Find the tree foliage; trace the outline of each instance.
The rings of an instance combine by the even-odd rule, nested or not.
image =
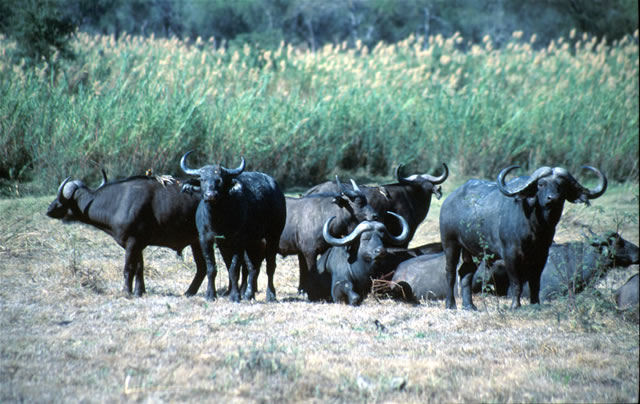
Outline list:
[[[69,45],[69,41],[77,26],[69,15],[64,15],[58,3],[50,0],[15,0],[4,6],[6,14],[0,25],[4,31],[9,33],[17,43],[16,57],[23,59],[28,65],[37,64],[43,61],[52,64],[53,55],[57,52],[62,58],[73,58],[73,53]]]
[[[239,44],[247,42],[260,47],[277,47],[281,41],[316,50],[328,43],[347,43],[350,47],[359,42],[371,47],[381,41],[394,43],[411,35],[424,38],[438,34],[447,37],[459,32],[462,37],[474,43],[480,42],[488,34],[498,47],[507,41],[513,31],[522,31],[527,38],[536,33],[538,46],[544,46],[552,39],[567,35],[573,29],[610,40],[622,38],[638,29],[638,2],[633,0],[389,0],[135,0],[11,0],[0,4],[0,32],[16,37],[27,58],[50,57],[52,50],[65,51],[65,42],[75,27],[90,33],[113,34],[117,40],[122,33],[147,36],[209,39],[214,36],[216,43]]]

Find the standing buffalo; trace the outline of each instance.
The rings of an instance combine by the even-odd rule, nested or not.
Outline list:
[[[588,285],[593,283],[610,269],[616,267],[624,267],[640,263],[640,249],[634,244],[623,238],[616,232],[592,238],[589,242],[573,242],[551,245],[548,257],[540,279],[540,301],[548,301],[559,295],[563,295],[568,292],[579,293]],[[497,295],[506,296],[509,292],[509,279],[502,262],[498,261],[492,265],[489,271],[484,264],[480,265],[473,277],[473,292],[481,291],[483,282],[492,286]],[[521,298],[530,296],[528,284],[523,287]]]
[[[317,272],[317,256],[331,247],[323,238],[322,233],[323,225],[328,218],[333,216],[337,218],[332,222],[331,231],[335,234],[346,234],[350,232],[362,221],[373,221],[378,219],[378,215],[368,203],[366,197],[354,181],[352,179],[353,189],[345,189],[336,176],[336,183],[340,192],[318,193],[298,198],[286,197],[287,215],[286,224],[279,243],[279,252],[283,257],[294,254],[298,256],[300,276],[298,291],[308,291],[308,274]]]
[[[531,303],[539,303],[540,276],[546,262],[549,248],[555,233],[555,228],[561,216],[565,200],[574,203],[585,203],[602,195],[607,187],[606,177],[599,170],[588,166],[583,167],[597,174],[600,183],[592,191],[584,187],[564,168],[540,167],[529,177],[519,177],[505,184],[505,175],[518,166],[511,166],[501,170],[496,183],[479,180],[470,180],[447,197],[441,208],[440,217],[441,239],[446,257],[447,280],[449,288],[446,298],[446,307],[452,309],[456,307],[453,291],[456,278],[456,270],[461,254],[463,262],[459,270],[464,308],[475,309],[471,295],[472,277],[477,268],[477,260],[485,260],[489,265],[498,260],[503,262],[514,292],[511,308],[519,307],[523,283],[529,281]]]
[[[239,269],[243,262],[248,267],[248,277],[243,297],[246,301],[254,298],[257,273],[263,257],[265,258],[268,278],[267,300],[272,301],[276,298],[273,278],[276,267],[276,256],[280,237],[286,221],[286,205],[284,195],[273,178],[260,172],[245,172],[245,161],[243,157],[239,167],[232,169],[225,168],[220,165],[207,165],[198,169],[190,169],[185,162],[191,151],[183,156],[180,163],[182,169],[187,175],[200,176],[201,199],[195,217],[199,240],[206,264],[208,281],[206,297],[210,301],[216,298],[215,279],[217,272],[213,247],[215,242],[228,265],[231,289],[229,294],[231,301],[240,301],[240,292],[238,288]]]
[[[335,218],[334,216],[325,222],[322,233],[325,240],[333,247],[327,250],[320,258],[318,264],[318,273],[311,276],[318,277],[314,286],[316,290],[310,290],[309,295],[312,300],[324,299],[336,302],[347,302],[351,305],[359,305],[371,289],[373,272],[375,263],[387,253],[382,240],[387,240],[393,244],[400,244],[405,242],[409,232],[408,224],[402,217],[392,212],[388,212],[401,222],[402,233],[395,237],[388,232],[384,224],[374,221],[362,221],[349,235],[339,238],[330,234],[330,224]]]
[[[69,181],[70,177],[64,180],[58,188],[57,197],[50,205],[47,211],[49,217],[88,224],[104,231],[126,250],[124,269],[124,290],[131,294],[135,275],[135,296],[141,296],[145,291],[143,268],[143,251],[145,247],[151,245],[171,248],[179,253],[187,246],[191,246],[197,269],[194,279],[186,292],[188,296],[196,293],[204,277],[205,271],[204,259],[198,241],[198,235],[195,223],[195,214],[200,198],[199,193],[181,193],[181,186],[171,177],[134,176],[106,183],[106,176],[103,171],[103,183],[97,190],[91,190],[78,180]]]
[[[406,247],[412,239],[418,227],[426,217],[430,207],[431,199],[434,193],[438,199],[442,196],[440,185],[448,178],[449,171],[447,165],[443,163],[444,173],[437,177],[426,174],[416,174],[404,178],[400,173],[402,165],[397,167],[395,173],[398,182],[379,186],[361,186],[362,190],[373,209],[380,213],[388,211],[396,213],[405,218],[409,226],[409,236],[402,247]],[[335,191],[335,183],[327,182],[315,186],[307,191],[304,195],[309,195],[320,192]],[[385,225],[391,233],[396,234],[402,230],[396,220],[384,220]]]

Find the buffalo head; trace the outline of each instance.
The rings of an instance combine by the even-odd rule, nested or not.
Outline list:
[[[49,206],[46,213],[49,217],[56,219],[73,220],[76,218],[77,204],[74,198],[77,190],[81,189],[90,190],[83,182],[79,180],[70,181],[71,177],[67,177],[60,185],[58,189],[56,198]],[[106,172],[102,168],[102,182],[94,192],[104,187],[107,182]]]
[[[440,185],[448,178],[449,173],[448,166],[443,162],[444,173],[437,177],[426,174],[415,174],[408,177],[404,177],[399,173],[403,165],[401,164],[396,168],[395,173],[398,183],[405,185],[412,185],[427,188],[425,191],[431,191],[439,200],[442,196],[442,193]]]
[[[506,196],[526,200],[530,206],[537,205],[543,209],[547,221],[555,222],[559,220],[565,200],[574,203],[584,203],[589,204],[589,200],[597,198],[603,194],[607,187],[607,180],[604,174],[594,167],[588,166],[582,167],[595,173],[599,179],[599,183],[594,189],[590,190],[581,185],[566,169],[558,167],[553,168],[545,166],[537,169],[530,177],[519,177],[505,184],[505,178],[508,173],[520,166],[514,165],[501,170],[497,178],[497,184],[500,191]]]
[[[366,262],[370,263],[379,259],[386,255],[386,250],[383,244],[383,239],[394,245],[404,244],[409,234],[409,227],[405,219],[398,215],[389,211],[388,213],[398,218],[402,226],[402,232],[399,236],[394,236],[389,233],[383,223],[375,221],[364,221],[358,224],[354,230],[346,236],[339,238],[335,237],[330,234],[329,228],[331,221],[335,219],[335,216],[326,221],[323,227],[323,236],[326,242],[333,246],[347,246],[353,244],[359,239],[360,243],[358,254]]]
[[[216,202],[222,195],[227,194],[235,184],[233,179],[245,170],[245,159],[241,156],[241,163],[236,169],[228,169],[218,164],[204,166],[198,169],[192,169],[187,166],[186,162],[187,158],[192,152],[191,150],[183,155],[180,162],[180,167],[186,174],[200,177],[200,186],[202,194],[202,200],[209,202]]]
[[[377,221],[379,217],[378,213],[369,204],[367,198],[365,195],[353,179],[351,179],[352,189],[350,189],[342,184],[336,175],[336,183],[341,193],[333,199],[333,203],[346,210],[359,222],[368,221]]]

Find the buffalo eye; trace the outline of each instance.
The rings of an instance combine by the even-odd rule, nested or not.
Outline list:
[[[538,189],[542,189],[546,187],[547,184],[545,180],[541,180],[539,181],[538,182]]]

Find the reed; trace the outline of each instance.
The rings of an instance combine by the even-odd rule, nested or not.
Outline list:
[[[598,166],[614,181],[638,180],[639,85],[638,32],[614,44],[573,33],[569,38],[559,38],[544,48],[535,48],[535,37],[525,38],[517,31],[508,45],[496,50],[488,36],[479,44],[470,44],[457,34],[447,39],[437,35],[426,40],[410,37],[396,44],[349,48],[345,44],[327,45],[315,53],[282,44],[277,49],[216,48],[212,40],[187,41],[123,36],[117,41],[111,36],[79,34],[73,43],[78,59],[30,69],[9,62],[14,43],[0,37],[0,178],[6,194],[7,185],[30,184],[31,193],[50,192],[67,175],[99,182],[99,169],[105,167],[111,177],[139,174],[151,169],[158,173],[180,174],[178,160],[185,151],[195,149],[202,163],[220,162],[233,167],[243,155],[251,168],[274,175],[285,187],[310,185],[331,177],[336,172],[355,172],[372,177],[389,176],[398,163],[410,164],[409,170],[429,173],[446,161],[459,176],[492,178],[506,165],[519,164],[530,170],[541,165],[563,166],[575,172],[584,164]]]

